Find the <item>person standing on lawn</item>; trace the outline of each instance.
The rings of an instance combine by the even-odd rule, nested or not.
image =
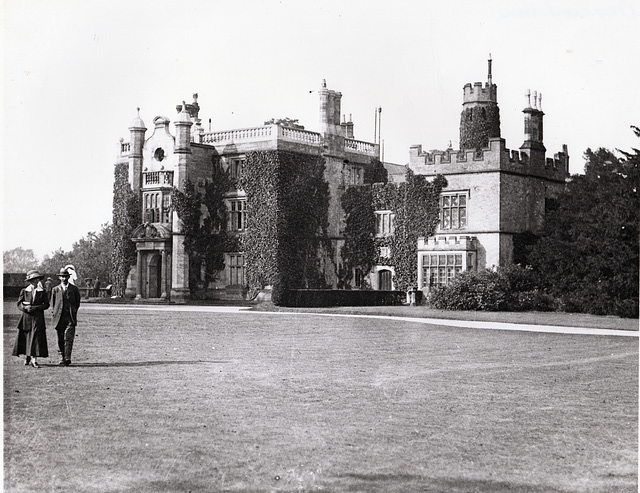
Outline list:
[[[44,285],[45,290],[47,294],[48,300],[50,303],[52,290],[53,288],[53,284],[52,279],[51,277],[47,277],[47,279]]]
[[[31,364],[34,368],[39,368],[37,357],[48,357],[48,351],[44,311],[50,306],[47,294],[42,285],[41,281],[44,277],[36,270],[30,270],[25,277],[30,285],[20,291],[17,305],[22,314],[18,324],[18,332],[12,352],[14,356],[26,355],[24,366]]]
[[[67,268],[62,268],[59,274],[60,284],[53,288],[51,301],[52,309],[52,322],[57,332],[58,345],[61,355],[61,360],[59,365],[68,367],[71,363],[71,356],[77,322],[77,312],[79,308],[81,297],[79,289],[73,284],[69,282],[71,275]]]

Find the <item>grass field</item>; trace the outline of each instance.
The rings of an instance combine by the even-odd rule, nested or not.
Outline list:
[[[465,329],[388,320],[271,313],[216,313],[137,311],[134,307],[82,306],[72,367],[58,368],[54,330],[48,329],[51,356],[40,369],[26,368],[10,353],[18,317],[14,304],[4,304],[4,487],[8,492],[270,492],[285,491],[362,492],[636,492],[638,485],[638,339],[634,337],[587,336]]]

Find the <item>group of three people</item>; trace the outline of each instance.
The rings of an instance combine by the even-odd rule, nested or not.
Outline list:
[[[61,283],[52,289],[50,299],[41,281],[44,277],[38,270],[32,270],[27,273],[26,280],[30,284],[25,288],[21,290],[17,304],[18,308],[22,313],[18,325],[18,332],[14,345],[12,355],[17,356],[26,355],[24,364],[39,368],[37,358],[49,357],[46,333],[45,312],[51,305],[52,311],[52,323],[57,333],[58,346],[61,356],[60,366],[71,366],[71,357],[77,322],[77,314],[81,299],[80,291],[75,285],[69,282],[71,274],[67,268],[62,268],[58,275]]]

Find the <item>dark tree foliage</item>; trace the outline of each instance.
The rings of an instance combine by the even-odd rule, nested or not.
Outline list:
[[[176,211],[181,222],[185,250],[189,257],[190,262],[189,266],[190,276],[189,284],[191,293],[195,293],[199,288],[206,289],[209,283],[216,280],[217,276],[224,268],[224,253],[229,243],[227,231],[227,211],[224,198],[230,187],[231,181],[228,172],[224,171],[218,163],[214,163],[211,181],[206,182],[201,194],[190,180],[186,182],[183,191],[174,187],[172,194],[172,206]],[[204,284],[200,287],[200,274],[203,264],[205,275]]]
[[[51,255],[46,255],[39,267],[43,274],[55,276],[59,270],[69,264],[74,265],[78,278],[77,284],[83,285],[85,279],[91,278],[92,282],[98,277],[104,287],[112,283],[112,260],[113,238],[113,227],[107,223],[101,226],[100,232],[90,232],[73,244],[71,252],[64,252],[61,248]]]
[[[638,267],[639,263],[638,242],[639,207],[638,198],[640,152],[636,149],[620,158],[610,151],[602,148],[593,151],[589,148],[585,153],[585,175],[573,175],[563,194],[547,210],[545,232],[532,249],[528,261],[546,282],[546,288],[555,296],[563,300],[566,311],[577,311],[598,314],[618,314],[622,316],[637,316],[638,304]],[[640,136],[638,128],[632,126],[636,135]]]
[[[76,266],[73,253],[72,251],[66,252],[62,249],[58,249],[50,255],[45,255],[41,263],[39,268],[43,274],[54,275],[58,273],[60,269],[70,264]],[[83,272],[77,272],[80,277]]]
[[[365,167],[364,172],[364,181],[366,184],[381,183],[388,183],[388,172],[384,165],[380,160],[376,159],[372,159],[370,165]]]

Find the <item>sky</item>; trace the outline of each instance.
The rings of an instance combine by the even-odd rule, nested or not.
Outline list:
[[[629,149],[640,146],[629,126],[640,125],[640,101],[636,68],[640,55],[640,3],[635,0],[529,1],[415,1],[193,0],[186,1],[150,0],[0,0],[3,111],[0,115],[3,177],[2,200],[2,249],[31,248],[40,259],[59,249],[70,251],[73,243],[111,221],[114,166],[120,138],[129,141],[129,128],[138,107],[150,138],[155,116],[177,117],[175,106],[197,94],[203,126],[215,131],[259,125],[272,118],[294,118],[311,131],[319,130],[318,89],[325,78],[328,88],[342,93],[342,114],[352,115],[356,140],[374,141],[375,107],[382,107],[381,132],[385,161],[406,165],[411,144],[421,144],[425,150],[458,147],[463,85],[487,80],[487,60],[491,53],[493,81],[497,85],[502,135],[509,149],[518,149],[523,141],[523,113],[526,90],[543,92],[544,138],[548,158],[568,144],[571,174],[583,172],[586,148]]]

